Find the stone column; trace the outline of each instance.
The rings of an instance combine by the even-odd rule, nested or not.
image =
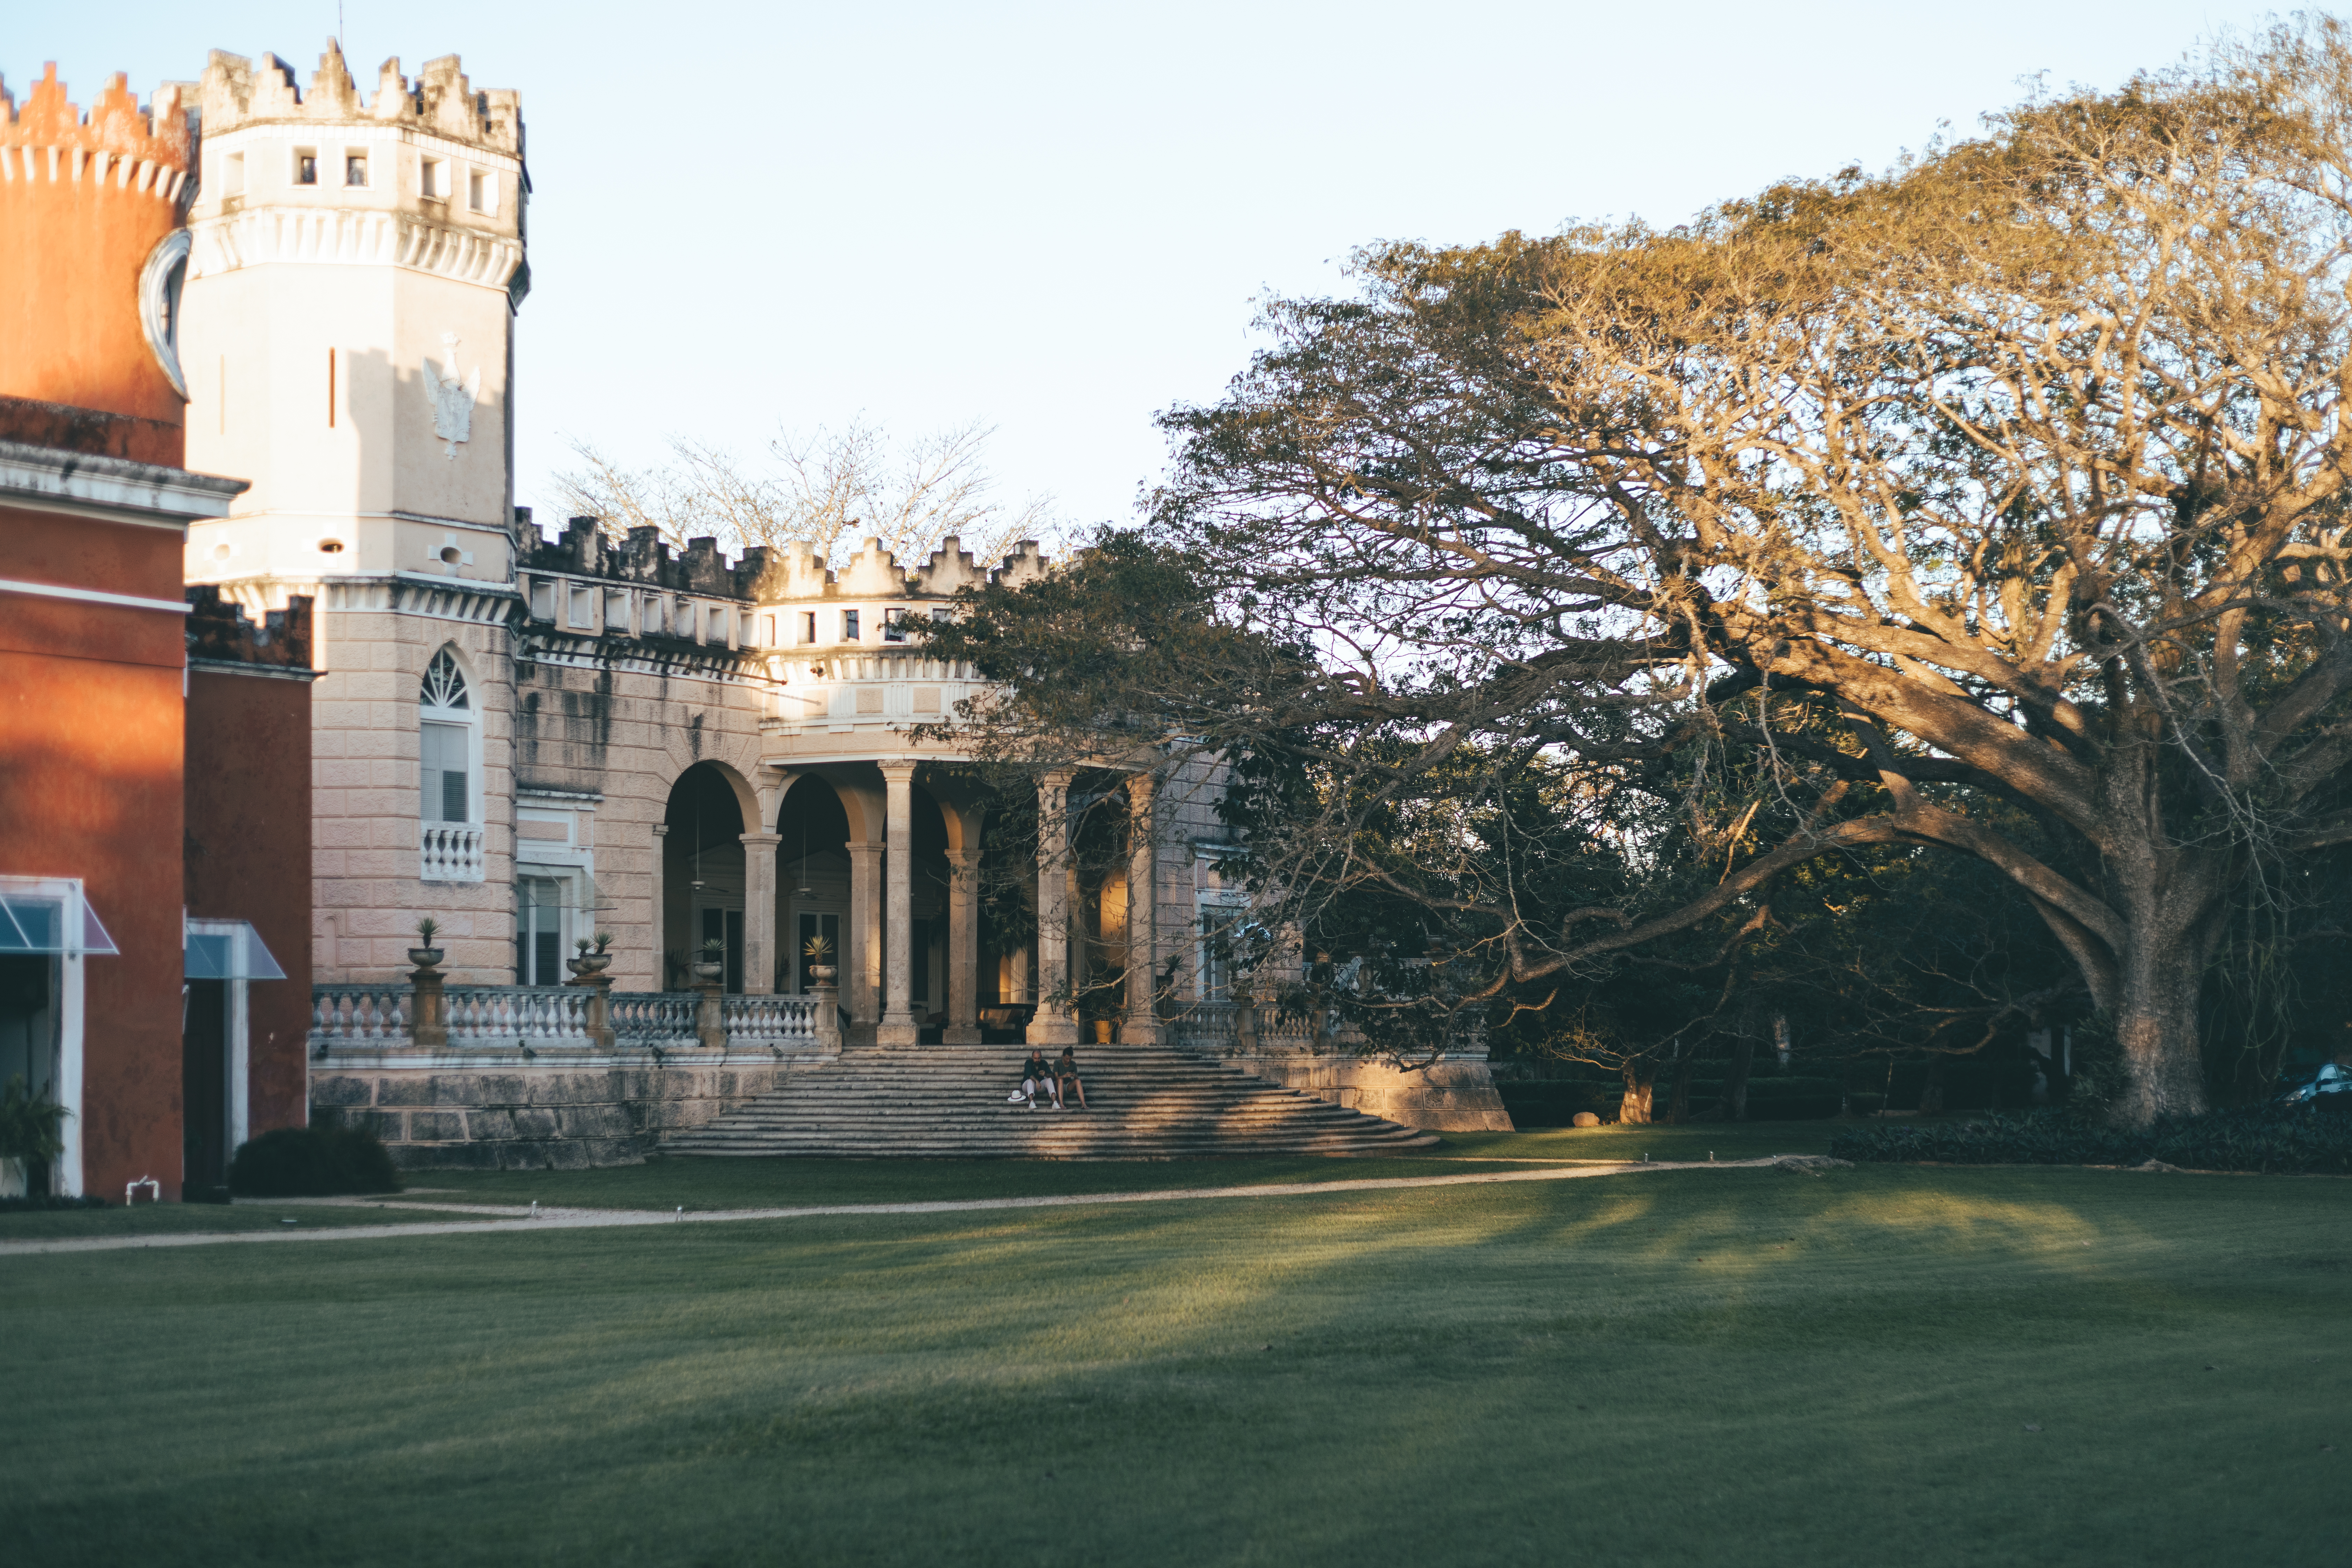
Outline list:
[[[1026,1033],[1027,1044],[1055,1047],[1077,1044],[1077,1023],[1070,999],[1069,965],[1070,867],[1066,795],[1073,773],[1058,769],[1040,778],[1036,968],[1034,984],[1036,1009]]]
[[[883,917],[885,1005],[876,1037],[878,1046],[910,1046],[918,1042],[919,1025],[911,1011],[911,932],[912,828],[911,787],[916,763],[902,760],[880,763],[886,784],[885,904]]]
[[[656,992],[667,990],[668,982],[666,942],[666,847],[668,829],[667,824],[657,822],[652,826],[651,874],[649,879],[651,905],[648,947],[652,955],[653,972],[649,989]]]
[[[977,1045],[982,1042],[977,1009],[979,946],[978,942],[978,877],[981,850],[975,846],[953,852],[950,857],[950,921],[947,960],[949,1004],[944,1042],[952,1045]]]
[[[1126,1010],[1120,1031],[1121,1044],[1156,1045],[1161,1042],[1154,995],[1157,953],[1155,937],[1157,836],[1153,809],[1155,781],[1151,773],[1133,774],[1128,782],[1129,826],[1125,995]]]
[[[744,849],[745,877],[744,944],[744,994],[772,994],[776,944],[776,888],[777,849],[782,836],[772,833],[751,833],[739,836]]]
[[[845,847],[851,862],[851,904],[845,940],[843,981],[853,1027],[862,1034],[875,1025],[878,1015],[877,981],[880,957],[879,925],[883,845],[877,843],[850,843]]]

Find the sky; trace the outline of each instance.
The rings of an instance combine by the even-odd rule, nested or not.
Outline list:
[[[1066,529],[1129,520],[1166,461],[1155,412],[1212,398],[1248,362],[1255,300],[1345,290],[1349,251],[1382,239],[1468,242],[1598,217],[1667,223],[1778,178],[1885,162],[2018,99],[2029,76],[2105,88],[2172,61],[2219,29],[2259,26],[2267,9],[2147,0],[1979,0],[1968,6],[1884,4],[1296,3],[978,6],[575,1],[562,6],[401,0],[226,0],[205,6],[128,2],[17,12],[0,30],[0,74],[17,97],[52,58],[81,104],[118,69],[140,90],[199,76],[209,49],[288,59],[302,87],[337,29],[362,85],[394,54],[412,77],[427,58],[459,52],[475,87],[519,89],[528,140],[532,290],[518,320],[517,496],[547,527],[572,441],[591,441],[628,465],[656,462],[674,434],[755,458],[773,437],[863,419],[904,438],[979,419],[994,427],[989,460],[1005,500],[1048,494]]]

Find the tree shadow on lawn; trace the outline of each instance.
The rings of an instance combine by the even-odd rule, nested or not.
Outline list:
[[[719,1561],[784,1552],[826,1561],[1651,1561],[1727,1562],[2106,1560],[2297,1560],[2326,1492],[2291,1454],[2317,1394],[2274,1373],[2341,1279],[2275,1264],[2337,1210],[2314,1183],[2170,1181],[2116,1173],[1858,1170],[1816,1179],[1774,1172],[1674,1173],[1549,1184],[957,1215],[877,1215],[268,1249],[96,1257],[0,1279],[25,1372],[4,1516],[68,1560],[217,1561],[266,1549],[354,1562]],[[2228,1347],[2230,1377],[2191,1373]]]

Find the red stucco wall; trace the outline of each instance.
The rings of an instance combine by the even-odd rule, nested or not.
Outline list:
[[[86,959],[82,1135],[84,1191],[120,1196],[126,1181],[151,1174],[175,1198],[181,1172],[183,617],[167,612],[8,595],[0,595],[0,873],[82,879],[88,898],[122,952]],[[177,602],[184,536],[176,527],[138,528],[0,505],[0,542],[11,553],[11,576]]]
[[[185,751],[185,837],[186,898],[191,917],[249,921],[289,979],[249,985],[249,1127],[251,1134],[305,1122],[308,1104],[306,1041],[310,1012],[310,891],[311,849],[310,687],[307,681],[269,674],[222,670],[199,665],[190,669]]]

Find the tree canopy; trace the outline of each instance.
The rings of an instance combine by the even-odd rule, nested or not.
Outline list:
[[[1295,921],[1347,924],[1365,899],[1391,909],[1369,947],[1397,955],[1391,994],[1480,1002],[1574,980],[1631,950],[1759,928],[1777,882],[1827,854],[1937,851],[1985,867],[2039,916],[2112,1025],[2128,1069],[2125,1121],[2203,1108],[2197,1019],[2200,980],[2246,900],[2285,896],[2307,858],[2352,837],[2352,615],[2345,577],[2352,335],[2352,42],[2334,19],[2304,18],[2106,92],[2037,97],[1892,169],[1781,184],[1672,229],[1597,225],[1473,246],[1383,245],[1358,255],[1350,297],[1272,300],[1260,319],[1269,342],[1216,403],[1164,415],[1176,461],[1141,531],[1103,539],[1089,567],[1060,586],[985,596],[960,642],[1009,685],[986,720],[1011,749],[1076,751],[1138,733],[1230,766],[1264,897]],[[1083,633],[1098,650],[1072,675],[1036,653]],[[1150,574],[1185,586],[1140,603],[1118,584]]]

